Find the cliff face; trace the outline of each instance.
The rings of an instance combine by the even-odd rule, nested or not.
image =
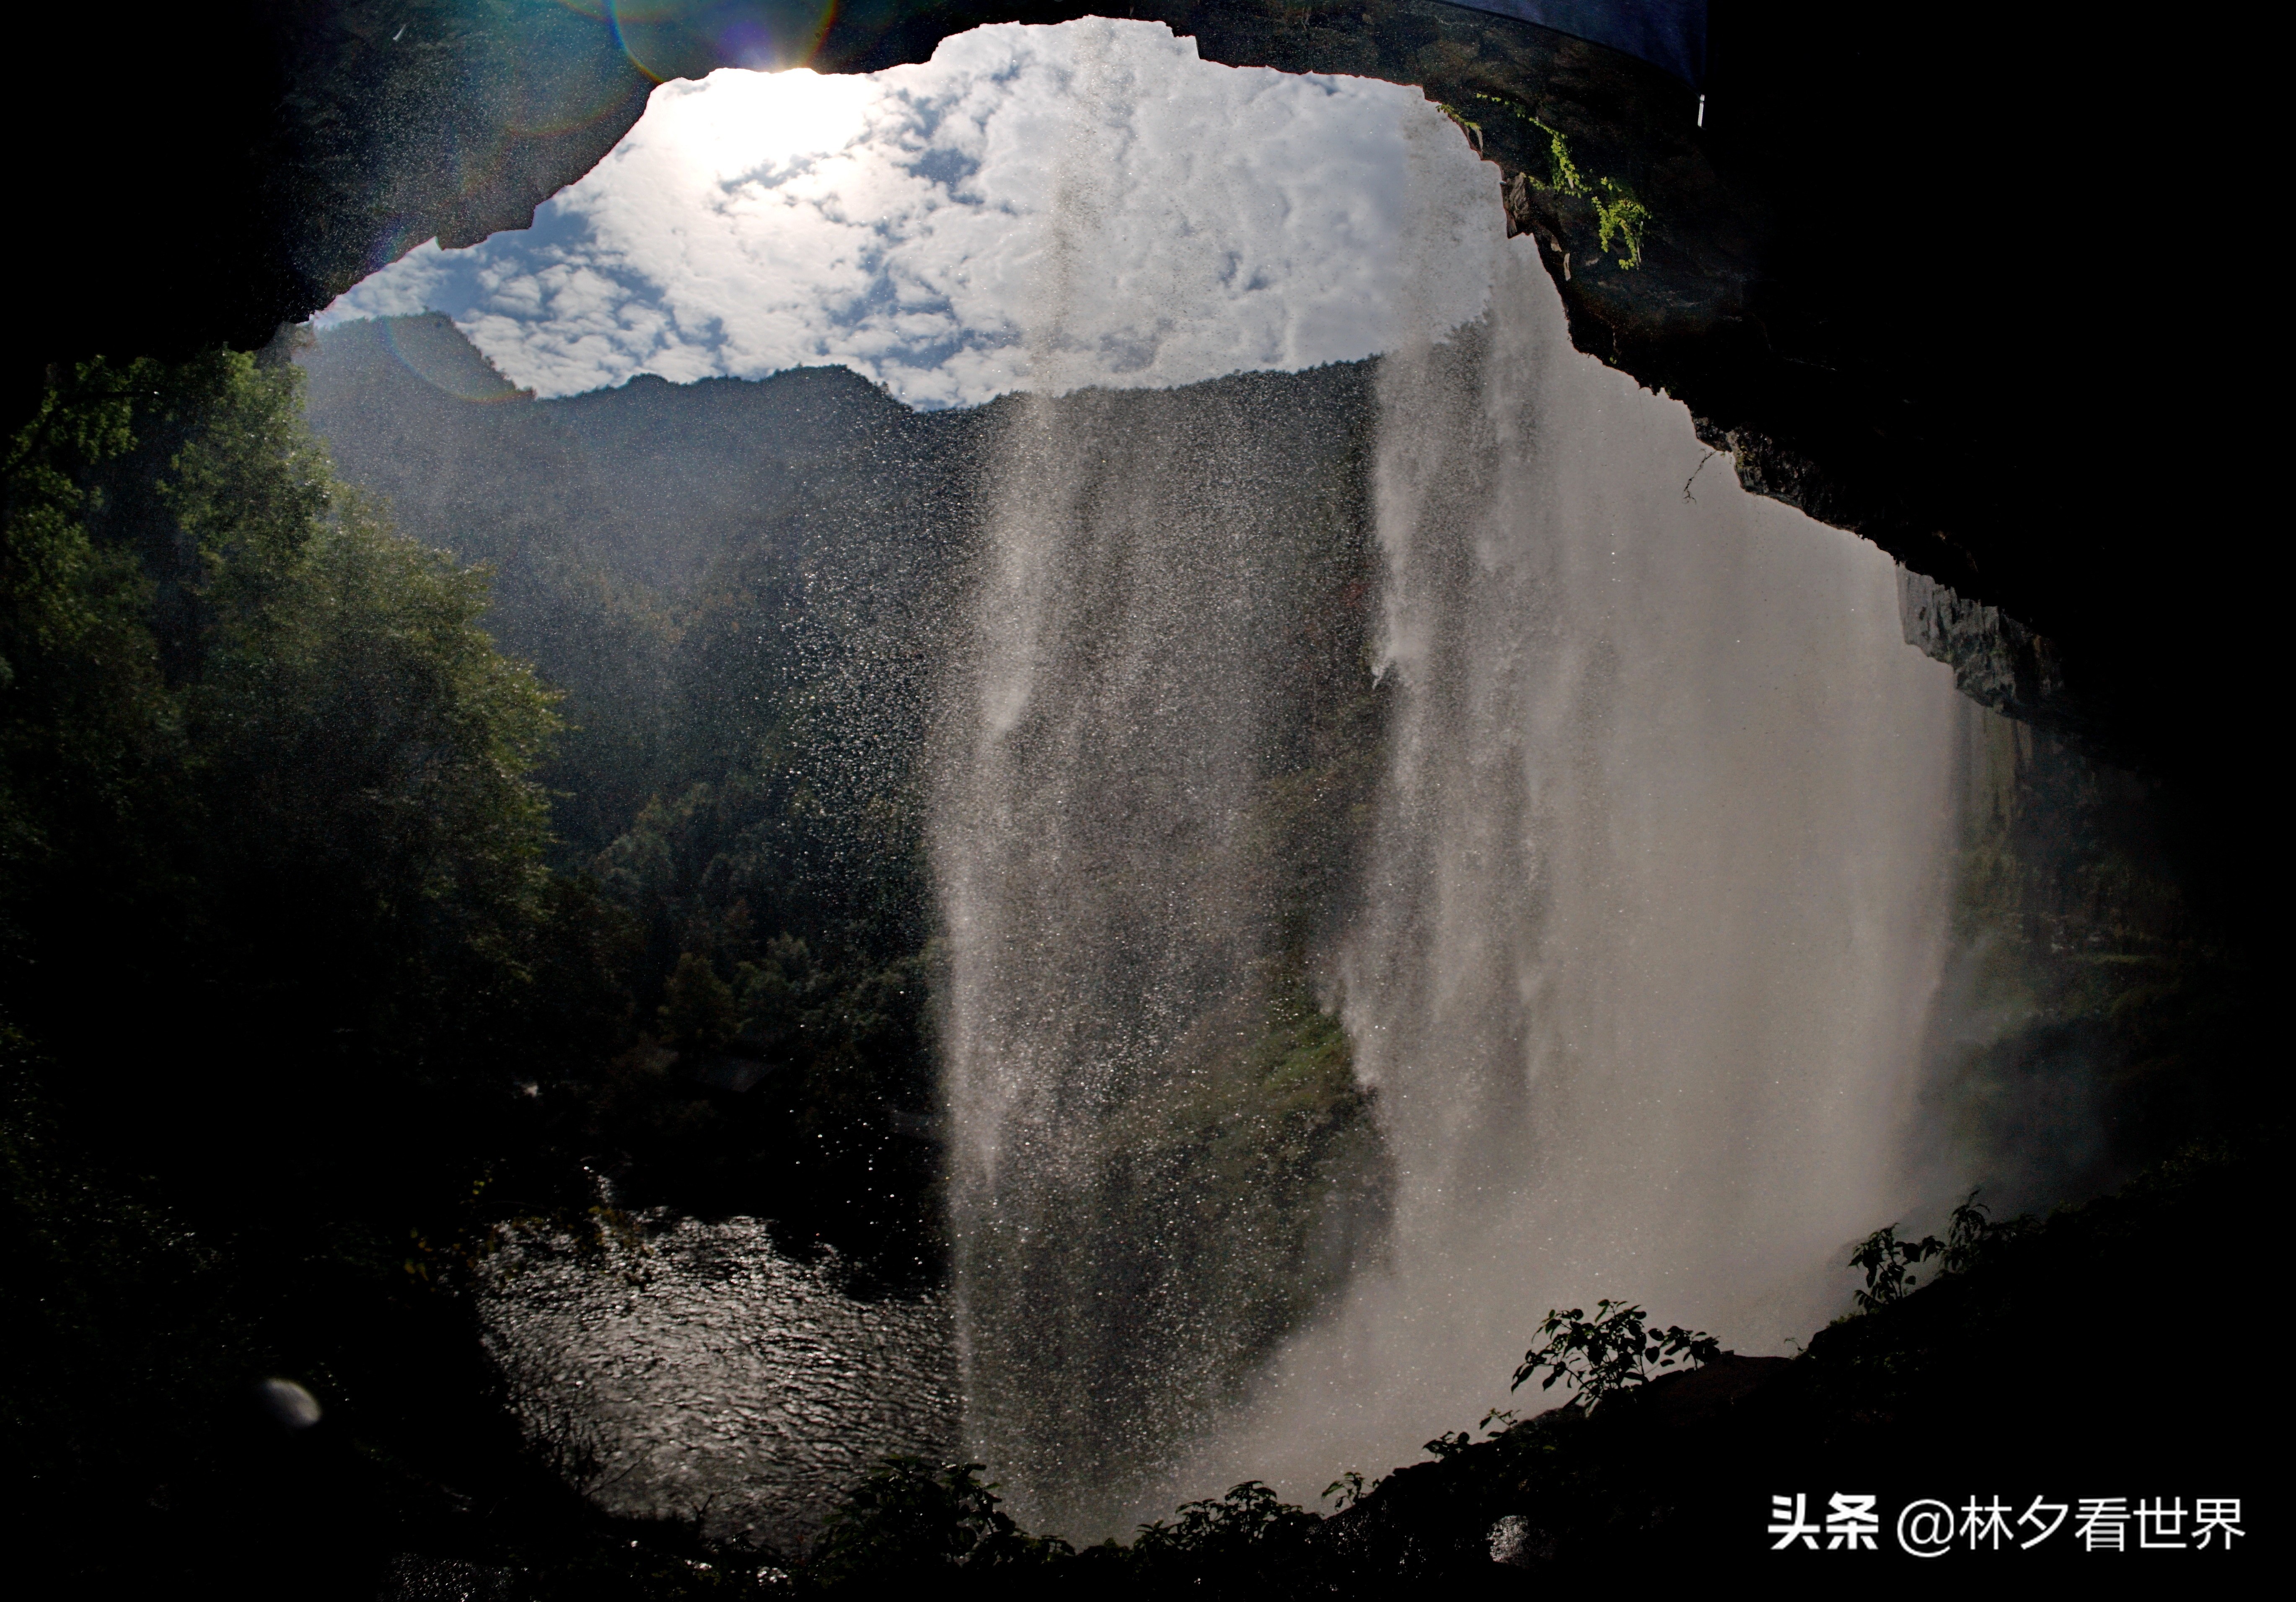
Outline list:
[[[2141,291],[2166,247],[2136,241],[2240,214],[2237,173],[2219,159],[2241,97],[2216,45],[2156,30],[2086,36],[1990,20],[1981,35],[1857,8],[1717,0],[1706,106],[1678,79],[1595,45],[1435,0],[1136,0],[1121,9],[1194,36],[1208,60],[1413,82],[1463,112],[1506,174],[1547,172],[1546,138],[1525,116],[1562,132],[1583,172],[1625,184],[1651,211],[1641,265],[1621,270],[1587,200],[1512,184],[1513,222],[1540,237],[1581,347],[1686,403],[1749,486],[1875,541],[1911,569],[2050,640],[2082,719],[2053,725],[2125,760],[2171,770],[2208,756],[2221,720],[2194,716],[2193,684],[2237,684],[2254,672],[2249,609],[2222,580],[2225,541],[2238,538],[2219,467],[2236,420],[2188,320]],[[927,57],[942,37],[988,20],[1055,21],[1106,6],[983,0],[854,0],[836,7],[695,3],[617,29],[587,8],[514,0],[240,0],[98,42],[69,17],[34,23],[33,59],[102,64],[101,75],[50,80],[12,105],[15,147],[40,151],[20,207],[68,223],[71,246],[20,266],[20,296],[39,310],[12,331],[4,370],[20,418],[51,360],[258,341],[424,238],[461,244],[528,221],[537,202],[586,171],[637,118],[653,80],[737,63],[861,71]],[[112,204],[122,174],[159,166],[172,176]],[[2004,708],[2049,721],[2030,699]]]

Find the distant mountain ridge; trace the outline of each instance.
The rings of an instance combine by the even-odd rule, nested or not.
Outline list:
[[[860,453],[907,458],[884,466],[915,466],[913,453],[937,431],[929,420],[845,367],[796,369],[763,380],[714,379],[681,386],[647,374],[613,389],[545,401],[507,380],[446,316],[434,315],[340,324],[302,352],[308,417],[346,476],[388,496],[402,532],[475,560],[507,560],[544,526],[557,528],[586,560],[675,593],[690,593],[736,534],[766,527],[822,470]]]

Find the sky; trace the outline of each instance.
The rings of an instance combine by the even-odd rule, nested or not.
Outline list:
[[[1207,64],[1160,23],[1087,19],[1054,28],[989,27],[945,40],[931,61],[863,77],[729,69],[658,86],[641,120],[592,173],[539,208],[533,226],[452,252],[428,242],[340,297],[315,323],[433,311],[447,314],[510,380],[548,397],[613,386],[642,372],[682,381],[842,363],[918,407],[976,405],[1008,389],[1177,386],[1245,369],[1293,370],[1375,354],[1475,318],[1488,296],[1497,176],[1420,91],[1378,81]]]

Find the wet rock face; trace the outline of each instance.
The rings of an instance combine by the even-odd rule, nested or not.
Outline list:
[[[2062,654],[2055,645],[1994,607],[1965,599],[1933,579],[1900,568],[1898,587],[1901,625],[1906,642],[1954,669],[1956,688],[1967,698],[2021,722],[2062,735],[2092,755],[2112,755],[2108,730],[2101,729],[2067,678]]]
[[[607,1512],[699,1520],[707,1537],[795,1552],[817,1531],[841,1495],[888,1454],[947,1459],[958,1443],[953,1327],[945,1293],[860,1295],[847,1286],[837,1258],[802,1263],[777,1248],[759,1220],[656,1219],[642,1245],[614,1244],[602,1255],[575,1254],[564,1242],[527,1241],[506,1249],[492,1262],[480,1300],[486,1344],[502,1369],[528,1434],[568,1479]]]

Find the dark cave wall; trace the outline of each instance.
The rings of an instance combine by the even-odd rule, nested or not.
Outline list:
[[[2211,758],[2233,687],[2257,677],[2255,601],[2221,582],[2224,543],[2242,535],[2220,463],[2241,429],[2214,366],[2224,347],[2154,302],[2132,235],[2239,226],[2241,179],[2220,157],[2245,101],[2219,44],[2154,29],[2069,33],[2057,17],[2005,11],[1975,29],[1912,10],[1716,0],[1705,126],[1686,85],[1603,47],[1434,0],[1149,0],[1117,4],[853,0],[835,7],[752,0],[644,8],[688,25],[610,28],[603,5],[540,0],[245,0],[157,12],[113,35],[78,17],[41,17],[23,47],[51,73],[8,102],[15,148],[37,152],[17,206],[53,225],[50,251],[16,263],[20,302],[4,366],[11,417],[28,413],[47,364],[99,352],[176,354],[219,341],[250,347],[424,238],[461,244],[529,221],[534,205],[589,168],[641,113],[652,77],[773,61],[857,71],[927,57],[941,37],[989,20],[1049,22],[1096,11],[1166,20],[1217,61],[1370,75],[1417,85],[1480,123],[1488,154],[1509,172],[1546,167],[1532,129],[1478,94],[1506,96],[1566,134],[1581,168],[1631,185],[1653,213],[1644,265],[1627,273],[1595,249],[1590,206],[1517,186],[1513,222],[1542,237],[1579,346],[1685,402],[1749,486],[1874,540],[1912,570],[2053,642],[2066,713],[2032,700],[2010,707],[2122,761],[2169,771]],[[2198,521],[2212,538],[2163,536]],[[2195,717],[2192,684],[2216,686]]]

